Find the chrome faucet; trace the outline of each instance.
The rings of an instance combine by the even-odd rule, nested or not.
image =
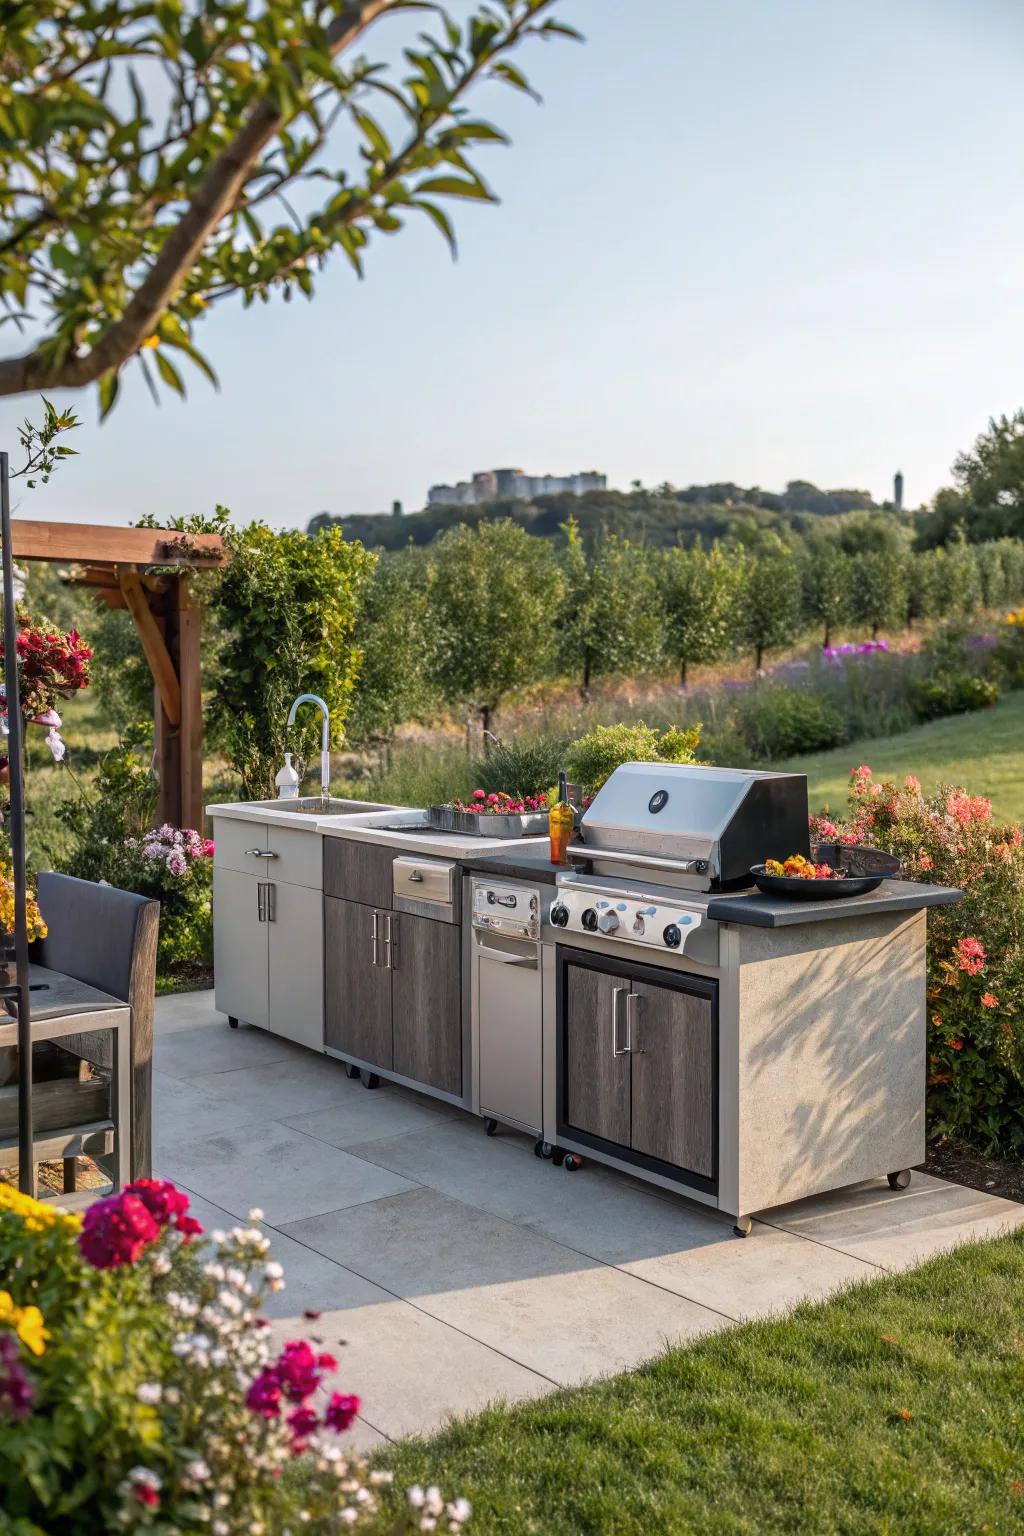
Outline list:
[[[294,724],[298,708],[305,703],[315,704],[320,710],[323,718],[320,763],[321,789],[321,797],[326,804],[330,797],[330,720],[328,707],[321,697],[309,693],[305,693],[298,696],[291,705],[287,721],[287,728],[291,729]]]

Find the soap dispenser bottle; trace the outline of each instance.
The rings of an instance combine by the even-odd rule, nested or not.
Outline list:
[[[299,776],[292,764],[292,752],[286,752],[284,765],[277,774],[275,781],[277,788],[277,797],[281,800],[290,800],[299,798]]]

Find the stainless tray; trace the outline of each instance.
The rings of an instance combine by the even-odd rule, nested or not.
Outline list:
[[[513,839],[546,834],[549,828],[548,812],[535,812],[520,814],[496,815],[468,812],[445,806],[429,806],[426,812],[428,825],[439,830],[472,836],[506,839]]]

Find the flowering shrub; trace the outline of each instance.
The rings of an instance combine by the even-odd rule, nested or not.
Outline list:
[[[53,1209],[0,1184],[0,1271],[11,1290],[0,1292],[0,1528],[20,1536],[90,1536],[111,1531],[210,1532],[212,1536],[279,1536],[301,1530],[315,1536],[341,1532],[459,1531],[470,1512],[465,1500],[444,1501],[437,1489],[411,1489],[402,1512],[381,1508],[389,1476],[344,1453],[336,1437],[351,1427],[360,1399],[336,1390],[324,1401],[322,1388],[338,1367],[332,1355],[294,1339],[275,1352],[260,1309],[268,1293],[283,1288],[282,1267],[269,1259],[269,1242],[258,1224],[262,1213],[205,1243],[183,1192],[163,1180],[138,1180],[120,1194],[97,1202],[81,1217]]]
[[[812,835],[824,841],[864,842],[884,849],[901,858],[906,877],[963,888],[962,902],[928,911],[929,1078],[929,1125],[931,1136],[954,1134],[993,1147],[1024,1147],[1024,835],[1018,826],[1000,827],[993,822],[990,801],[946,785],[925,797],[917,779],[909,776],[900,784],[875,782],[868,766],[861,766],[851,775],[850,816],[843,824],[812,817]]]
[[[56,762],[62,761],[67,750],[59,734],[61,719],[56,709],[57,702],[88,686],[90,681],[88,665],[93,653],[84,643],[75,629],[63,634],[44,624],[23,621],[17,637],[16,645],[19,661],[19,683],[22,711],[29,723],[47,727],[46,741]],[[0,732],[7,734],[7,706],[5,686],[0,685]],[[0,666],[4,656],[4,642],[0,636]],[[0,766],[6,768],[7,760],[5,755]]]

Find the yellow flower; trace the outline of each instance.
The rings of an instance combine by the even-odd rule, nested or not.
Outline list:
[[[43,1325],[43,1319],[40,1310],[33,1305],[21,1308],[15,1304],[9,1292],[0,1291],[0,1325],[6,1325],[13,1328],[21,1341],[34,1354],[41,1355],[45,1348],[45,1341],[50,1337]]]
[[[157,349],[160,345],[160,338],[157,334],[152,334],[141,343],[143,349]]]
[[[59,1221],[75,1226],[80,1225],[81,1215],[63,1211],[51,1204],[38,1201],[26,1195],[9,1185],[0,1182],[0,1218],[6,1213],[21,1217],[29,1231],[39,1231]]]

